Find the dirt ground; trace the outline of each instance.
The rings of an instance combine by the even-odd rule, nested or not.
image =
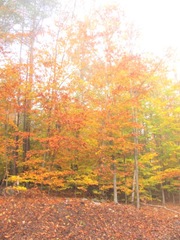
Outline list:
[[[48,239],[63,240],[69,239],[70,240],[180,240],[180,206],[168,206],[165,208],[158,206],[144,206],[139,210],[130,205],[116,204],[108,202],[96,202],[92,200],[71,198],[64,198],[52,197],[38,193],[33,192],[18,196],[8,197],[0,196],[0,240],[4,240],[8,239],[13,240],[44,240]]]

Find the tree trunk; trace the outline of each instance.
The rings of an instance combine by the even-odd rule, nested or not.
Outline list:
[[[113,183],[114,197],[114,203],[118,203],[117,188],[117,171],[115,163],[114,162],[113,169]]]
[[[139,187],[139,174],[138,163],[138,159],[135,153],[135,166],[136,170],[135,168],[136,183],[136,205],[139,210],[140,207],[140,202]]]
[[[165,193],[163,188],[163,184],[161,182],[161,187],[162,201],[162,205],[165,205],[166,201],[165,200]]]
[[[135,129],[134,144],[135,142],[134,157],[134,171],[133,180],[132,197],[132,203],[134,202],[135,198],[135,192],[136,194],[136,206],[139,210],[140,206],[140,202],[139,187],[139,174],[138,157],[138,151],[137,147],[138,141],[137,133],[137,129]]]
[[[140,207],[140,203],[139,188],[139,173],[138,158],[138,151],[137,147],[138,143],[138,138],[137,133],[138,135],[137,128],[135,128],[135,129],[134,133],[135,131],[134,141],[135,145],[134,154],[135,170],[135,174],[136,190],[136,205],[139,210]],[[135,111],[135,121],[137,124],[137,111]]]
[[[134,170],[133,178],[132,191],[131,202],[134,203],[135,199],[135,190],[136,185],[136,181],[135,177],[136,179],[135,168]]]
[[[34,66],[34,51],[35,33],[35,25],[34,21],[36,20],[33,20],[33,24],[32,35],[30,41],[29,52],[28,67],[27,71],[26,88],[26,92],[24,104],[24,124],[23,122],[24,127],[23,131],[27,134],[26,136],[23,140],[23,159],[24,161],[27,157],[27,153],[30,149],[30,133],[31,125],[30,114],[32,106],[32,101],[31,97],[29,97],[32,92],[33,84]]]
[[[18,174],[18,170],[17,163],[19,159],[19,137],[18,132],[15,136],[15,145],[14,152],[13,156],[14,154],[13,165],[13,175],[17,175]],[[20,119],[20,115],[18,111],[16,114],[16,116],[15,123],[17,127],[17,129],[19,129]]]
[[[134,194],[136,189],[136,206],[139,210],[140,207],[140,203],[139,188],[139,174],[138,157],[138,146],[139,142],[138,137],[138,131],[137,127],[138,119],[137,106],[132,105],[132,113],[133,123],[135,123],[135,126],[133,130],[134,142],[134,169],[133,184],[132,201],[133,203],[135,198]],[[133,85],[131,79],[130,80],[130,93],[132,98],[137,97],[138,97],[138,93],[133,89]]]
[[[172,201],[175,206],[176,200],[175,199],[175,195],[176,194],[172,193]]]

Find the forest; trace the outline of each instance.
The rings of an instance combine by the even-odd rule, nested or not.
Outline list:
[[[34,187],[59,196],[84,197],[102,199],[124,203],[133,203],[139,208],[140,204],[146,202],[166,203],[171,202],[176,203],[180,202],[180,136],[179,132],[180,122],[180,81],[169,76],[169,69],[165,60],[138,53],[135,48],[136,32],[132,25],[127,22],[121,9],[114,5],[93,10],[89,9],[88,15],[77,11],[83,1],[58,1],[38,0],[34,1],[18,0],[0,0],[0,152],[0,184],[7,194],[17,191],[22,191]]]

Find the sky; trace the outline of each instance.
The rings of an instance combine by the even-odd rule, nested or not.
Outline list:
[[[111,4],[115,3],[120,5],[125,14],[127,21],[133,24],[138,33],[139,36],[137,40],[138,44],[138,52],[144,54],[148,54],[162,58],[168,58],[169,63],[176,73],[175,74],[180,80],[180,0],[78,0],[80,1],[73,0],[69,0],[74,3],[79,2],[85,3],[81,6],[76,6],[76,10],[82,12],[86,12],[90,5],[91,7]]]
[[[102,3],[107,4],[116,3],[121,5],[128,20],[133,23],[135,27],[139,32],[138,45],[141,52],[146,53],[152,53],[153,55],[162,57],[167,55],[170,52],[172,56],[170,61],[177,72],[180,79],[180,0],[102,0]],[[101,0],[94,0],[97,1],[101,1]]]
[[[130,20],[134,22],[135,26],[141,31],[142,46],[144,50],[148,50],[158,54],[162,51],[167,48],[171,48],[176,49],[180,52],[180,30],[179,26],[180,22],[180,0],[119,0],[118,2],[122,4],[125,10],[127,16]]]

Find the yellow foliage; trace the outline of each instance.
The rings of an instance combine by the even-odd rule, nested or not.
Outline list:
[[[140,161],[144,162],[148,162],[154,159],[158,154],[156,153],[147,153],[141,156]]]

